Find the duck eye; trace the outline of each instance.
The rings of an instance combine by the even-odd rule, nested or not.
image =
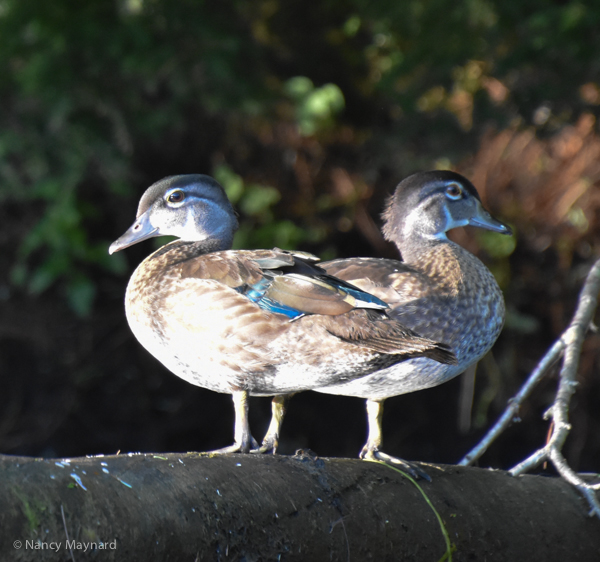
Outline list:
[[[453,200],[457,200],[461,198],[463,194],[463,190],[459,183],[452,182],[452,183],[447,184],[445,191],[447,197]]]
[[[168,194],[167,198],[167,202],[176,204],[177,203],[181,203],[184,199],[185,196],[182,190],[175,190]]]

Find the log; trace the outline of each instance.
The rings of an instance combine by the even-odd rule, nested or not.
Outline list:
[[[172,454],[132,454],[66,459],[46,459],[0,456],[0,560],[75,561],[90,559],[106,561],[200,561],[204,560],[359,561],[439,561],[448,550],[434,511],[414,483],[386,465],[358,460],[317,458],[311,455],[281,456]],[[440,516],[450,540],[452,561],[531,561],[600,560],[600,520],[587,516],[587,503],[563,479],[528,475],[513,477],[502,471],[466,467],[422,465],[433,481],[418,483]]]

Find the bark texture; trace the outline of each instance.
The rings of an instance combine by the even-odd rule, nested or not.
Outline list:
[[[69,459],[41,459],[0,456],[0,560],[25,560],[180,561],[212,560],[353,561],[437,561],[443,558],[447,546],[434,513],[414,484],[387,466],[358,460],[246,455],[211,456],[192,454],[141,454]],[[452,544],[453,561],[600,561],[600,520],[587,516],[587,503],[562,479],[526,475],[512,478],[504,472],[457,466],[424,466],[434,481],[419,483],[442,518]]]

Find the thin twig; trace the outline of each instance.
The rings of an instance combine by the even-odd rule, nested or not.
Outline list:
[[[72,560],[72,562],[76,562],[75,561],[72,549],[70,545],[70,541],[67,528],[63,505],[61,504],[60,506],[63,523],[68,546],[69,546],[70,555]]]
[[[555,363],[559,358],[565,346],[563,341],[559,338],[539,363],[521,388],[517,395],[508,401],[507,407],[502,415],[496,423],[481,440],[458,464],[464,466],[470,465],[482,456],[495,439],[517,418],[519,410],[522,404],[545,374]]]
[[[554,402],[544,417],[553,421],[552,432],[548,443],[513,468],[510,473],[515,476],[530,470],[547,460],[551,461],[560,475],[584,495],[591,507],[591,515],[597,515],[600,519],[600,503],[595,493],[596,485],[587,483],[571,469],[561,452],[571,428],[568,415],[569,403],[577,385],[576,378],[583,341],[592,321],[597,306],[598,294],[600,290],[600,259],[591,268],[584,284],[573,319],[567,329],[547,353],[515,397],[510,401],[509,405],[500,419],[477,446],[461,460],[460,464],[467,465],[479,458],[496,437],[507,427],[516,415],[521,404],[551,365],[562,354],[563,360],[559,381],[559,387]]]

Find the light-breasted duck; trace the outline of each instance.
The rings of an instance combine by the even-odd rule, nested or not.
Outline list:
[[[258,447],[250,434],[247,395],[266,396],[287,394],[324,386],[331,387],[364,376],[412,357],[429,357],[433,361],[456,362],[446,345],[423,338],[387,315],[387,303],[321,270],[314,256],[278,250],[230,250],[234,233],[238,225],[235,213],[222,187],[213,179],[204,175],[181,175],[166,178],[150,186],[141,198],[135,222],[108,250],[112,253],[154,236],[173,235],[180,239],[165,245],[146,258],[133,273],[126,291],[126,316],[133,333],[141,344],[173,373],[191,383],[214,391],[232,394],[236,415],[234,444],[215,452],[247,452]]]

